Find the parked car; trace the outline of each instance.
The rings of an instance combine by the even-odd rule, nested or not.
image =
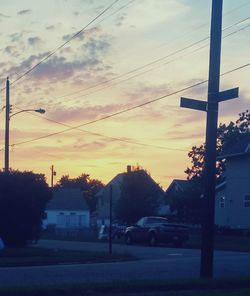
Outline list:
[[[126,244],[139,243],[147,243],[152,246],[153,246],[159,243],[173,243],[177,247],[181,247],[189,238],[189,230],[187,226],[178,224],[169,223],[166,218],[158,217],[142,217],[136,224],[126,228],[125,233],[125,240]]]

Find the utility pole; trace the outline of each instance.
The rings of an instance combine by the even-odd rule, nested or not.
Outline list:
[[[5,109],[6,113],[5,120],[5,164],[4,169],[5,173],[9,173],[9,130],[10,112],[10,88],[9,79],[7,76],[6,83],[6,102]]]
[[[54,182],[54,176],[56,176],[56,172],[54,170],[54,165],[52,165],[50,169],[51,169],[51,188],[53,188]]]
[[[218,108],[219,102],[231,99],[238,97],[238,88],[236,88],[220,92],[220,69],[221,47],[222,17],[222,12],[223,0],[212,0],[212,13],[211,20],[210,43],[209,79],[208,82],[208,96],[207,101],[208,102],[185,98],[181,98],[181,107],[189,108],[207,112],[206,130],[205,161],[205,173],[204,193],[202,213],[203,220],[202,223],[202,238],[201,253],[200,276],[203,277],[213,277],[213,263],[214,241],[214,217],[216,174],[216,144],[217,136],[218,114]]]
[[[113,196],[113,191],[112,184],[110,184],[110,205],[109,203],[110,207],[110,212],[109,219],[110,217],[109,226],[109,253],[111,256],[112,252],[112,223],[113,225],[112,216],[112,206],[113,200],[112,202]]]

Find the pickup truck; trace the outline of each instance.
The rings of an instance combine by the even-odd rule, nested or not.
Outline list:
[[[189,238],[189,232],[188,227],[183,225],[170,223],[168,221],[166,218],[158,217],[143,217],[134,225],[127,227],[125,231],[125,236],[124,234],[126,244],[140,243],[147,243],[152,246],[153,246],[159,243],[173,243],[175,247],[181,247]]]

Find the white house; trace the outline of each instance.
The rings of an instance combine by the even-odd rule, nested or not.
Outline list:
[[[250,135],[243,137],[243,139],[237,143],[223,155],[220,158],[226,159],[226,163],[225,180],[217,186],[216,190],[215,209],[215,225],[222,226],[238,229],[250,229]]]
[[[90,224],[90,213],[86,202],[82,192],[78,189],[72,188],[62,188],[54,190],[53,197],[47,205],[45,213],[45,218],[43,221],[43,227],[45,228],[51,225],[59,229],[79,229],[88,228]]]

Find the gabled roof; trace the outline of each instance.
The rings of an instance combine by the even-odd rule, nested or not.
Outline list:
[[[166,191],[167,193],[170,189],[171,190],[172,187],[177,186],[179,190],[181,190],[183,192],[187,191],[190,187],[190,182],[189,180],[175,179],[174,179],[167,189]]]
[[[89,210],[87,204],[83,195],[80,189],[70,188],[59,188],[53,192],[53,196],[51,200],[47,205],[46,210],[61,210],[78,211],[76,210],[83,211],[87,211]]]
[[[107,188],[109,188],[110,185],[113,184],[111,185],[118,184],[122,184],[123,180],[124,177],[126,173],[120,173],[117,175],[106,184],[103,188],[99,190],[96,194],[97,197],[102,195]]]
[[[107,183],[107,185],[102,188],[96,195],[98,197],[102,196],[107,189],[108,191],[108,189],[111,184],[113,185],[118,184],[118,185],[122,185],[124,177],[126,174],[130,174],[127,172],[123,172],[125,173],[120,173],[114,177],[111,181]],[[133,173],[138,173],[142,174],[151,182],[156,185],[157,187],[158,185],[160,192],[161,190],[163,195],[164,193],[163,189],[159,186],[159,184],[155,182],[155,181],[146,171],[142,169],[143,170],[137,170],[130,172]]]
[[[239,141],[226,150],[223,154],[218,157],[218,159],[221,159],[235,157],[250,154],[250,133],[246,135]]]

